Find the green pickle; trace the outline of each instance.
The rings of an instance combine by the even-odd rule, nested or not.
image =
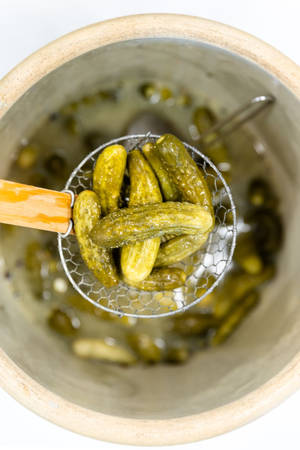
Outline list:
[[[186,276],[185,272],[181,269],[177,268],[163,268],[161,269],[154,269],[150,275],[144,280],[139,282],[133,282],[130,280],[123,279],[126,283],[138,289],[149,291],[155,291],[172,290],[182,286],[186,280]]]
[[[53,263],[53,259],[50,252],[38,241],[31,241],[27,246],[25,252],[25,266],[27,270],[29,279],[32,283],[32,288],[35,295],[39,300],[43,298],[44,284],[44,278],[43,274],[48,276],[50,269],[50,267]]]
[[[239,235],[234,255],[234,259],[243,270],[248,273],[253,275],[258,274],[262,271],[264,266],[263,261],[256,248],[254,235],[251,233],[244,233]]]
[[[181,343],[173,342],[175,343],[170,343],[167,347],[165,359],[166,362],[173,364],[182,364],[186,363],[190,356],[190,352],[187,346],[184,342],[179,342]]]
[[[179,193],[176,187],[170,178],[167,172],[164,168],[160,159],[158,151],[155,144],[151,142],[149,142],[144,145],[142,149],[145,156],[150,164],[156,175],[159,181],[162,193],[165,201],[175,201],[179,199]]]
[[[203,141],[205,147],[204,152],[208,157],[218,168],[222,172],[225,177],[228,182],[229,180],[229,175],[231,168],[231,164],[228,153],[227,149],[221,140],[219,140],[213,143],[213,141],[219,136],[215,133],[211,133],[206,135]],[[216,119],[212,111],[205,107],[200,107],[195,110],[194,114],[193,121],[197,129],[200,136],[205,133],[216,123]]]
[[[172,99],[173,95],[171,90],[167,87],[159,84],[160,83],[144,83],[144,84],[140,86],[140,92],[144,98],[148,100],[151,103],[157,103],[161,101],[166,101],[170,99]]]
[[[188,312],[182,314],[175,317],[173,324],[173,330],[183,336],[199,335],[204,333],[211,329],[215,329],[218,324],[218,319],[212,314],[192,313]]]
[[[170,265],[178,262],[189,256],[198,250],[207,241],[208,235],[206,232],[206,234],[188,235],[179,236],[172,239],[162,244],[160,248],[155,262],[155,266],[158,267]]]
[[[81,338],[74,340],[72,346],[73,352],[78,356],[82,358],[92,359],[104,361],[116,364],[125,365],[131,365],[136,363],[137,359],[135,355],[128,349],[122,345],[118,344],[114,339],[110,338],[103,339],[95,338]]]
[[[38,156],[38,150],[36,146],[32,145],[28,145],[20,149],[18,156],[16,160],[16,163],[20,169],[29,169],[33,167],[36,164]]]
[[[272,279],[276,273],[273,265],[265,267],[259,274],[253,275],[238,271],[232,272],[227,276],[223,284],[213,292],[214,299],[213,310],[214,315],[218,318],[222,318],[225,317],[232,307],[235,304],[248,293],[264,283]]]
[[[120,145],[112,145],[105,148],[100,154],[96,163],[93,175],[93,189],[99,197],[101,206],[102,214],[104,216],[118,209],[120,200],[121,189],[123,181],[126,165],[127,153],[124,147]]]
[[[55,331],[66,336],[75,334],[78,330],[80,323],[78,318],[73,317],[64,310],[59,308],[55,308],[51,313],[48,319],[48,325]]]
[[[209,231],[213,225],[213,218],[210,212],[201,206],[188,203],[170,202],[151,204],[129,208],[124,208],[106,216],[96,224],[91,234],[91,237],[95,244],[106,247],[117,247],[151,238],[158,237],[168,233],[183,234],[203,234]]]
[[[191,203],[198,204],[209,210],[213,218],[213,211],[211,195],[203,174],[181,141],[176,137],[170,134],[166,134],[157,139],[157,146],[161,160],[165,169],[181,194],[184,200]]]
[[[161,361],[163,357],[163,347],[164,343],[160,340],[156,339],[149,335],[145,333],[136,333],[128,335],[128,342],[129,344],[141,360],[146,363],[151,364],[157,363]]]
[[[266,181],[261,178],[256,178],[251,181],[248,190],[248,199],[252,206],[260,208],[261,207],[274,209],[277,205],[278,201],[275,195],[272,191],[270,185]]]
[[[44,166],[45,168],[51,175],[58,176],[62,177],[66,175],[66,171],[67,167],[66,160],[61,156],[57,154],[51,154],[46,160]]]
[[[88,267],[102,284],[107,287],[111,287],[118,284],[118,278],[112,255],[110,251],[95,244],[90,238],[90,233],[98,221],[101,213],[100,200],[94,192],[86,190],[81,192],[76,199],[73,210],[73,217],[75,230],[79,245],[82,257]]]
[[[245,318],[252,309],[258,304],[259,300],[259,296],[256,291],[252,291],[247,294],[244,298],[237,303],[223,320],[220,325],[217,329],[210,343],[214,346],[218,345],[225,341],[235,330]]]
[[[246,221],[252,228],[257,250],[261,254],[264,259],[268,260],[274,256],[280,249],[283,241],[283,227],[281,219],[277,212],[270,209],[260,208],[262,209],[257,209],[251,213],[246,217]]]
[[[129,207],[141,205],[145,204],[158,203],[162,201],[162,197],[157,180],[151,168],[139,150],[132,150],[129,155],[130,196],[129,201]],[[121,251],[121,268],[125,278],[134,282],[138,282],[144,280],[151,272],[156,259],[160,244],[160,237],[149,239],[133,244],[125,245]]]
[[[214,215],[210,191],[203,175],[195,162],[179,139],[169,133],[158,139],[157,145],[162,162],[165,169],[181,194],[186,201],[200,205],[206,208],[211,212],[213,219],[212,225],[208,232],[214,227]],[[200,232],[201,236],[185,236],[171,240],[162,246],[158,255],[158,260],[155,265],[165,265],[178,262],[199,250],[207,239],[208,234]]]

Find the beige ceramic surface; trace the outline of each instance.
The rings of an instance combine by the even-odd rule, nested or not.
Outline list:
[[[177,368],[167,367],[138,368],[126,370],[107,366],[94,366],[71,357],[64,343],[41,328],[12,297],[10,286],[3,281],[1,286],[0,339],[3,350],[0,354],[0,374],[2,386],[19,401],[45,418],[74,431],[103,440],[141,445],[177,444],[208,438],[240,426],[264,413],[300,386],[300,372],[299,249],[298,227],[300,212],[296,206],[299,198],[300,154],[298,149],[300,141],[300,102],[300,71],[295,64],[272,48],[251,36],[221,24],[192,17],[169,15],[145,15],[128,17],[93,25],[63,37],[31,56],[10,73],[0,84],[0,129],[2,160],[0,177],[4,176],[10,161],[9,156],[22,136],[34,131],[36,122],[77,95],[97,88],[111,79],[119,80],[123,73],[162,77],[176,82],[180,80],[193,91],[201,86],[207,98],[216,97],[216,107],[225,105],[229,110],[256,94],[271,93],[277,97],[276,109],[251,125],[260,143],[272,148],[274,174],[280,182],[278,188],[284,199],[282,212],[289,219],[285,246],[281,256],[277,279],[266,290],[263,303],[224,347],[201,353],[186,366]]]

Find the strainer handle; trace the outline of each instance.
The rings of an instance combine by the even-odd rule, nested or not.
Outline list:
[[[56,191],[22,184],[0,179],[0,223],[3,223],[62,233],[66,233],[69,227],[72,214],[72,198],[69,193]]]

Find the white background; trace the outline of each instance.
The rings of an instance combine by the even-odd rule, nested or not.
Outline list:
[[[25,57],[50,41],[70,31],[91,23],[118,16],[151,12],[169,12],[196,15],[226,23],[253,34],[273,45],[300,64],[300,0],[153,0],[147,1],[139,0],[24,0],[0,0],[0,78]],[[103,443],[74,434],[48,422],[27,410],[4,392],[0,390],[0,449],[65,449],[90,449],[125,450],[134,447]],[[204,442],[173,447],[177,449],[222,450],[284,449],[295,450],[300,448],[300,428],[299,423],[300,391],[265,416],[250,424],[225,435]]]

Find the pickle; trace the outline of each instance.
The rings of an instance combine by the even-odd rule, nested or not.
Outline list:
[[[180,192],[184,200],[191,203],[198,204],[204,207],[210,212],[213,218],[213,211],[211,195],[204,176],[182,142],[176,137],[170,134],[166,134],[157,139],[157,146],[161,160],[165,169]]]
[[[98,221],[101,212],[100,201],[96,194],[94,192],[86,190],[80,193],[76,199],[73,211],[73,217],[76,235],[78,240],[80,251],[83,259],[88,267],[99,281],[106,287],[110,287],[118,284],[118,279],[116,270],[111,252],[107,249],[101,247],[94,244],[90,237],[90,232]]]
[[[250,214],[250,216],[246,217],[246,222],[252,226],[254,239],[255,239],[257,251],[259,252],[264,259],[269,260],[275,253],[279,251],[283,240],[283,228],[282,221],[280,217],[275,211],[269,209],[261,208]]]
[[[225,341],[233,332],[240,324],[247,315],[248,315],[249,311],[255,307],[259,301],[259,297],[257,292],[253,291],[245,296],[240,302],[238,302],[235,306],[223,320],[220,326],[217,330],[211,341],[211,345],[218,345]]]
[[[151,168],[139,150],[134,150],[129,153],[130,196],[129,201],[129,207],[152,203],[157,203],[163,201],[157,180]],[[154,265],[160,245],[160,237],[155,238],[123,246],[121,253],[121,268],[125,278],[134,282],[142,281],[150,274]]]
[[[74,353],[78,356],[82,358],[86,358],[99,360],[125,365],[130,365],[136,363],[137,360],[135,356],[131,351],[124,347],[117,344],[114,339],[110,338],[103,339],[93,338],[81,338],[74,341],[72,347]]]
[[[241,272],[232,272],[225,280],[223,284],[214,291],[214,298],[213,313],[217,318],[221,318],[225,317],[235,304],[242,298],[251,291],[252,291],[265,282],[273,278],[275,274],[274,266],[270,265],[265,267],[259,274],[253,275]]]
[[[93,178],[93,189],[99,197],[103,217],[119,208],[120,194],[126,166],[127,153],[124,147],[120,145],[111,145],[102,151],[98,158],[94,169]]]
[[[165,268],[161,269],[154,269],[150,275],[144,280],[139,282],[133,282],[129,280],[123,279],[126,283],[138,289],[149,291],[155,291],[172,290],[184,285],[186,279],[186,275],[182,269],[176,268]]]
[[[256,207],[261,207],[274,209],[277,205],[278,201],[276,197],[272,191],[270,185],[264,180],[260,178],[256,178],[251,181],[248,190],[248,199],[251,204]]]
[[[156,339],[145,333],[135,333],[137,334],[132,334],[128,336],[128,341],[133,350],[137,353],[141,360],[147,363],[157,363],[161,361],[163,354],[163,340],[161,343],[161,339]]]
[[[206,332],[210,329],[214,328],[218,325],[218,321],[212,314],[190,313],[185,313],[175,317],[173,325],[173,330],[181,335],[185,336],[189,336],[202,334]]]
[[[160,159],[158,151],[154,143],[149,142],[144,145],[142,149],[145,156],[150,164],[156,175],[159,181],[162,193],[165,201],[175,201],[179,199],[179,193],[176,187],[170,178],[167,172],[164,168]]]
[[[180,261],[189,256],[201,248],[201,246],[207,241],[208,235],[206,232],[206,234],[188,235],[178,236],[162,244],[159,250],[155,264],[156,267],[165,266],[176,263]]]
[[[183,234],[204,234],[212,228],[213,224],[213,218],[210,212],[201,206],[188,203],[170,202],[151,204],[129,208],[124,208],[106,216],[97,223],[91,233],[91,237],[95,244],[105,247],[119,247],[131,243],[161,236],[168,233]]]
[[[209,143],[217,138],[217,133],[210,133],[204,137],[203,142],[205,146],[204,152],[208,157],[218,168],[226,177],[226,182],[229,178],[228,176],[231,169],[231,163],[229,158],[227,149],[221,140],[219,140],[211,144]],[[200,107],[195,110],[193,120],[194,124],[196,127],[200,136],[211,128],[216,123],[216,119],[212,111],[205,107]]]
[[[152,83],[148,82],[150,83],[144,83],[144,84],[140,86],[140,91],[141,95],[151,103],[157,103],[161,101],[165,101],[169,100],[173,98],[173,94],[172,92],[168,87],[164,86],[159,83]]]
[[[140,151],[136,149],[130,152],[128,158],[130,182],[130,190],[129,207],[137,206],[152,203],[158,203],[162,201],[162,197],[157,180],[151,168]]]
[[[32,285],[32,288],[35,295],[38,300],[43,298],[45,279],[48,275],[52,266],[55,264],[55,260],[47,248],[37,241],[31,241],[27,246],[25,252],[25,266],[28,272],[28,277]]]
[[[239,235],[234,255],[234,259],[245,272],[255,275],[261,272],[263,268],[263,262],[259,254],[256,249],[254,237],[252,233],[244,233]]]
[[[51,174],[51,175],[63,177],[66,175],[67,169],[67,165],[66,161],[63,157],[59,155],[54,153],[47,158],[44,164],[45,170]]]
[[[55,331],[61,334],[66,335],[70,335],[75,334],[78,329],[80,325],[79,319],[77,317],[73,317],[65,311],[59,308],[55,308],[51,313],[48,319],[48,325]]]
[[[21,149],[16,160],[16,163],[20,169],[28,169],[32,167],[36,164],[38,157],[38,148],[33,145],[27,145]]]
[[[182,342],[178,343],[175,342],[168,345],[165,359],[167,363],[177,364],[181,364],[185,363],[188,359],[190,355],[189,351],[185,343]]]

